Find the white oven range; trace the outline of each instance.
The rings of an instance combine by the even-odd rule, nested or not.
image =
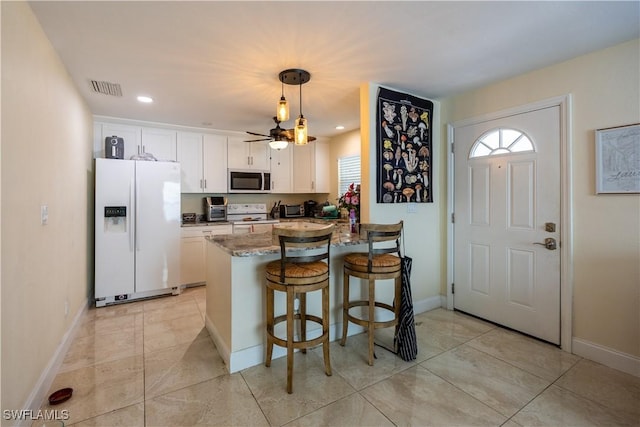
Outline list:
[[[266,204],[262,203],[250,203],[246,204],[227,204],[227,219],[232,225],[234,234],[244,234],[254,232],[270,231],[274,225],[280,222],[276,219],[269,219],[268,216]]]

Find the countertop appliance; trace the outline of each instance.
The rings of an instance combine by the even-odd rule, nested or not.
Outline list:
[[[295,218],[304,217],[305,211],[303,204],[297,204],[295,205],[280,205],[280,218]]]
[[[317,202],[312,200],[309,200],[304,202],[304,213],[306,217],[314,217],[317,213],[318,204]]]
[[[271,182],[270,171],[250,170],[236,170],[228,169],[228,193],[269,193],[271,190]]]
[[[214,222],[227,221],[227,201],[225,197],[214,196],[212,197],[204,197],[203,201],[205,212],[205,217],[206,221],[210,222]]]
[[[268,213],[266,204],[262,203],[249,203],[247,204],[228,204],[227,209],[227,220],[233,225],[233,234],[267,231],[271,229],[273,225],[280,222],[275,219],[268,219]]]
[[[181,223],[180,164],[176,162],[160,162],[106,159],[98,158],[96,162],[95,205],[95,292],[96,306],[101,307],[109,304],[170,293],[179,294],[180,268],[180,227]]]

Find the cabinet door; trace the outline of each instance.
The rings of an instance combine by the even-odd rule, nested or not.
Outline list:
[[[322,141],[315,141],[315,193],[330,193],[330,147],[328,142]]]
[[[205,259],[205,246],[206,242],[203,236],[197,237],[182,237],[181,240],[181,270],[180,268],[181,278],[180,283],[183,285],[195,283],[205,282],[206,278]]]
[[[293,193],[311,193],[315,192],[314,184],[315,168],[314,164],[315,160],[314,150],[315,146],[313,142],[308,144],[300,146],[293,146]]]
[[[142,135],[141,139],[142,147],[142,152],[146,153],[153,154],[156,159],[162,161],[177,161],[177,154],[176,131],[162,129],[148,128],[142,128]]]
[[[177,159],[180,163],[181,169],[181,193],[201,193],[203,189],[203,135],[198,133],[184,132],[178,132],[177,137]]]
[[[250,143],[245,142],[237,137],[228,137],[227,148],[228,169],[250,169]]]
[[[115,136],[122,137],[124,141],[124,159],[129,160],[132,156],[140,154],[141,134],[141,127],[106,123],[102,125],[102,157],[104,157],[104,142],[106,137],[111,136]]]
[[[260,142],[250,142],[250,148],[251,168],[258,170],[270,170],[270,148],[267,142],[262,141]]]
[[[294,147],[290,144],[287,148],[279,150],[271,150],[270,168],[271,170],[271,193],[290,193],[293,191],[292,180],[292,158]]]
[[[203,142],[203,170],[204,192],[209,193],[227,193],[227,137],[219,135],[205,134]]]

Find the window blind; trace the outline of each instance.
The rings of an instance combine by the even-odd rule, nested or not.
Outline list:
[[[361,164],[359,154],[354,156],[346,156],[338,159],[338,195],[340,196],[346,192],[351,183],[360,184],[361,182]]]

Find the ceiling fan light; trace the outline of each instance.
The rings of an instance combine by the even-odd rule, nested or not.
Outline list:
[[[275,140],[275,139],[271,141],[270,140],[269,145],[272,149],[279,150],[287,148],[288,144],[287,140],[281,139],[283,140]]]
[[[277,111],[276,118],[277,116],[278,121],[283,122],[289,120],[290,115],[288,102],[283,95],[278,102]]]
[[[294,132],[295,142],[296,145],[304,145],[308,144],[308,136],[307,121],[302,115],[296,119],[295,124]]]

